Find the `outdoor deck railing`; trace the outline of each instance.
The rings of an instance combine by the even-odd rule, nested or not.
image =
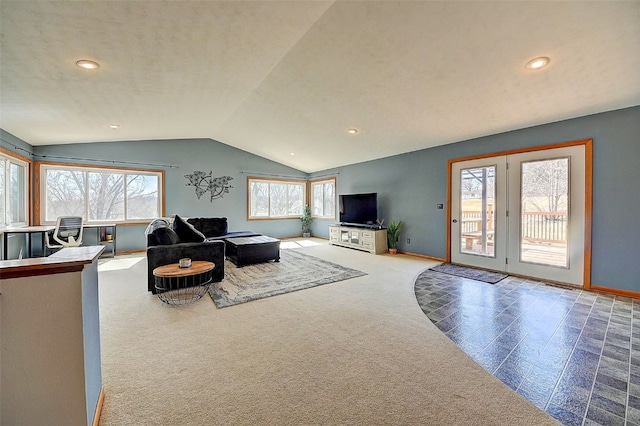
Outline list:
[[[522,226],[523,238],[529,241],[542,242],[564,242],[567,238],[567,212],[527,212],[522,214]],[[482,212],[478,211],[465,211],[462,215],[461,226],[462,224],[462,234],[480,232],[482,228]],[[493,212],[491,209],[487,215],[487,230],[493,230]]]
[[[522,232],[523,238],[531,241],[552,242],[564,242],[567,238],[567,212],[527,212],[522,214]]]

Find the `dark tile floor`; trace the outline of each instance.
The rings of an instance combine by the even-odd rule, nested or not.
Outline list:
[[[431,321],[462,349],[488,371],[507,385],[565,425],[640,425],[640,301],[627,298],[552,286],[536,281],[513,277],[509,277],[494,285],[427,270],[418,277],[415,284],[415,292],[418,303]]]

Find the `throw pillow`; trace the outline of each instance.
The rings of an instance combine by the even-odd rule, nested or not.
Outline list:
[[[176,244],[180,242],[179,238],[177,234],[173,229],[166,227],[162,228],[155,229],[154,235],[156,239],[158,245],[171,245]]]
[[[200,242],[205,241],[205,236],[191,225],[179,216],[175,214],[173,225],[173,229],[176,233],[181,243]]]

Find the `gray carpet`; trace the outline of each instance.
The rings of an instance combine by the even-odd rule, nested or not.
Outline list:
[[[100,426],[167,425],[177,426],[210,425],[548,425],[559,424],[492,376],[465,354],[429,321],[417,304],[414,291],[416,276],[436,262],[409,256],[376,255],[332,246],[322,239],[299,240],[306,245],[295,250],[366,272],[363,277],[217,310],[209,296],[187,305],[172,308],[147,291],[147,265],[145,257],[117,256],[100,264],[99,272],[102,373],[105,399]]]
[[[246,266],[239,268],[229,261],[225,261],[225,277],[222,282],[213,284],[209,289],[209,293],[218,308],[222,308],[277,295],[309,288],[365,275],[365,273],[314,257],[295,250],[283,249],[281,253],[280,262],[269,262]]]
[[[431,267],[430,270],[457,276],[467,278],[492,284],[496,283],[507,277],[509,275],[503,273],[488,271],[482,269],[460,266],[447,263]]]

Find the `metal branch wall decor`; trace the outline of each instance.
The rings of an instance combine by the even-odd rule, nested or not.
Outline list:
[[[233,179],[231,176],[212,177],[212,170],[208,174],[203,171],[194,171],[194,173],[185,175],[185,177],[190,181],[185,186],[194,186],[196,194],[198,199],[208,191],[211,193],[210,200],[212,203],[214,199],[223,197],[225,193],[229,193],[229,189],[233,188],[228,182]]]

